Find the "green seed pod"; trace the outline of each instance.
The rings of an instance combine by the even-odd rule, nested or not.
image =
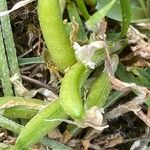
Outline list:
[[[76,64],[72,66],[68,72],[67,72],[62,80],[62,82],[60,92],[59,98],[61,103],[61,105],[65,112],[74,119],[81,119],[84,115],[84,109],[83,102],[80,95],[80,86],[83,78],[82,78],[86,69],[84,65],[78,62]]]
[[[87,98],[85,105],[87,109],[93,106],[103,107],[103,105],[104,105],[107,98],[108,97],[111,90],[110,82],[109,81],[109,77],[107,73],[107,72],[104,71],[96,80],[93,84]]]
[[[45,41],[48,48],[48,51],[50,55],[49,60],[53,59],[52,60],[60,70],[61,71],[63,71],[68,67],[74,64],[76,61],[73,49],[72,50],[71,45],[64,28],[63,22],[60,9],[59,0],[38,0],[38,16],[40,24]]]

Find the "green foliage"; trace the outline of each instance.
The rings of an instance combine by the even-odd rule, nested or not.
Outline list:
[[[0,121],[0,126],[18,135],[19,133],[15,146],[11,147],[12,150],[30,149],[30,146],[38,142],[40,142],[51,148],[70,150],[70,148],[58,142],[43,138],[47,133],[52,131],[64,120],[71,117],[74,121],[78,121],[77,125],[86,119],[86,111],[95,106],[102,108],[107,108],[125,95],[125,92],[113,91],[110,81],[108,70],[106,64],[106,56],[108,57],[105,51],[106,47],[110,53],[110,57],[113,58],[114,53],[120,54],[128,44],[125,36],[130,25],[130,23],[149,21],[150,11],[150,2],[147,0],[146,4],[143,0],[138,1],[132,0],[96,0],[65,0],[38,0],[38,17],[45,43],[48,49],[48,54],[45,59],[44,57],[34,57],[18,58],[18,62],[13,41],[9,17],[2,17],[0,21],[1,25],[0,26],[0,64],[1,78],[4,95],[4,97],[0,98],[0,108],[1,112]],[[19,75],[18,63],[20,66],[43,63],[51,61],[57,66],[59,71],[63,73],[62,76],[60,88],[59,98],[53,102],[46,102],[39,100],[13,96],[15,92],[9,78],[17,72]],[[94,41],[100,40],[99,23],[106,17],[109,23],[110,18],[116,21],[120,28],[120,33],[115,29],[112,30],[108,28],[104,34],[112,36],[106,38],[105,44],[103,48],[96,51],[91,61],[95,62],[97,66],[93,70],[84,65],[75,58],[75,54],[71,44],[74,42],[78,42],[82,46],[86,43],[88,44]],[[115,76],[122,81],[130,83],[134,83],[138,85],[150,88],[150,68],[143,68],[133,66],[130,70],[127,71],[126,66],[120,62],[118,66],[118,55],[114,65],[112,61],[110,65]],[[14,121],[10,120],[10,118],[27,119],[27,124],[25,126],[21,125]],[[0,10],[6,10],[6,1],[4,0],[0,4]],[[77,36],[76,41],[70,41],[69,36]],[[74,28],[73,22],[80,26],[78,30]],[[10,146],[0,143],[0,148],[8,147]],[[145,103],[149,106],[150,102],[149,97]],[[67,23],[62,23],[65,18],[69,19]],[[72,129],[75,133],[78,129],[77,127]],[[88,91],[86,91],[86,86],[88,87]]]

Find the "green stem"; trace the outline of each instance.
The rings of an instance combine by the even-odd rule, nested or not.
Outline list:
[[[76,3],[82,14],[85,20],[87,20],[91,17],[90,16],[88,12],[87,9],[83,0],[76,0]]]
[[[104,6],[103,5],[102,9],[98,10],[95,14],[92,15],[86,23],[88,28],[91,30],[95,30],[93,31],[97,30],[97,26],[100,21],[102,20],[112,7],[116,1],[117,0],[112,0]]]

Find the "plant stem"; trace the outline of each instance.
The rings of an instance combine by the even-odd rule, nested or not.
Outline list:
[[[82,14],[85,20],[87,20],[91,17],[90,16],[86,8],[85,4],[83,0],[76,0],[76,3]]]
[[[116,1],[117,0],[112,0],[104,6],[103,5],[102,9],[98,10],[95,14],[92,15],[86,23],[86,24],[89,29],[89,30],[93,30],[93,31],[97,30],[97,26],[100,21],[102,20],[112,7]]]
[[[9,130],[17,134],[19,134],[21,131],[23,126],[22,126],[19,124],[5,117],[1,116],[0,117],[0,126],[5,129]]]
[[[141,6],[141,7],[143,10],[145,14],[145,16],[149,17],[148,16],[148,14],[147,9],[145,3],[145,1],[143,0],[139,0],[139,2]],[[150,0],[148,0],[148,1],[149,1]]]

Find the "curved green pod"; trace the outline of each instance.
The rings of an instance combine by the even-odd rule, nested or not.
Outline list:
[[[103,107],[103,105],[104,105],[111,90],[111,87],[108,74],[106,74],[108,73],[104,71],[96,80],[93,84],[87,98],[85,105],[87,109],[93,106]]]
[[[76,61],[73,49],[72,50],[71,45],[64,28],[63,22],[60,9],[59,0],[38,0],[38,16],[40,24],[45,41],[48,48],[48,51],[50,55],[49,60],[52,60],[56,65],[60,71],[63,71],[68,67],[74,64]]]
[[[68,72],[67,72],[62,80],[61,86],[60,93],[59,97],[61,105],[65,112],[74,119],[81,119],[84,115],[84,107],[83,102],[80,95],[80,86],[83,78],[82,78],[86,69],[84,65],[79,62],[76,63],[76,64],[72,66]]]

